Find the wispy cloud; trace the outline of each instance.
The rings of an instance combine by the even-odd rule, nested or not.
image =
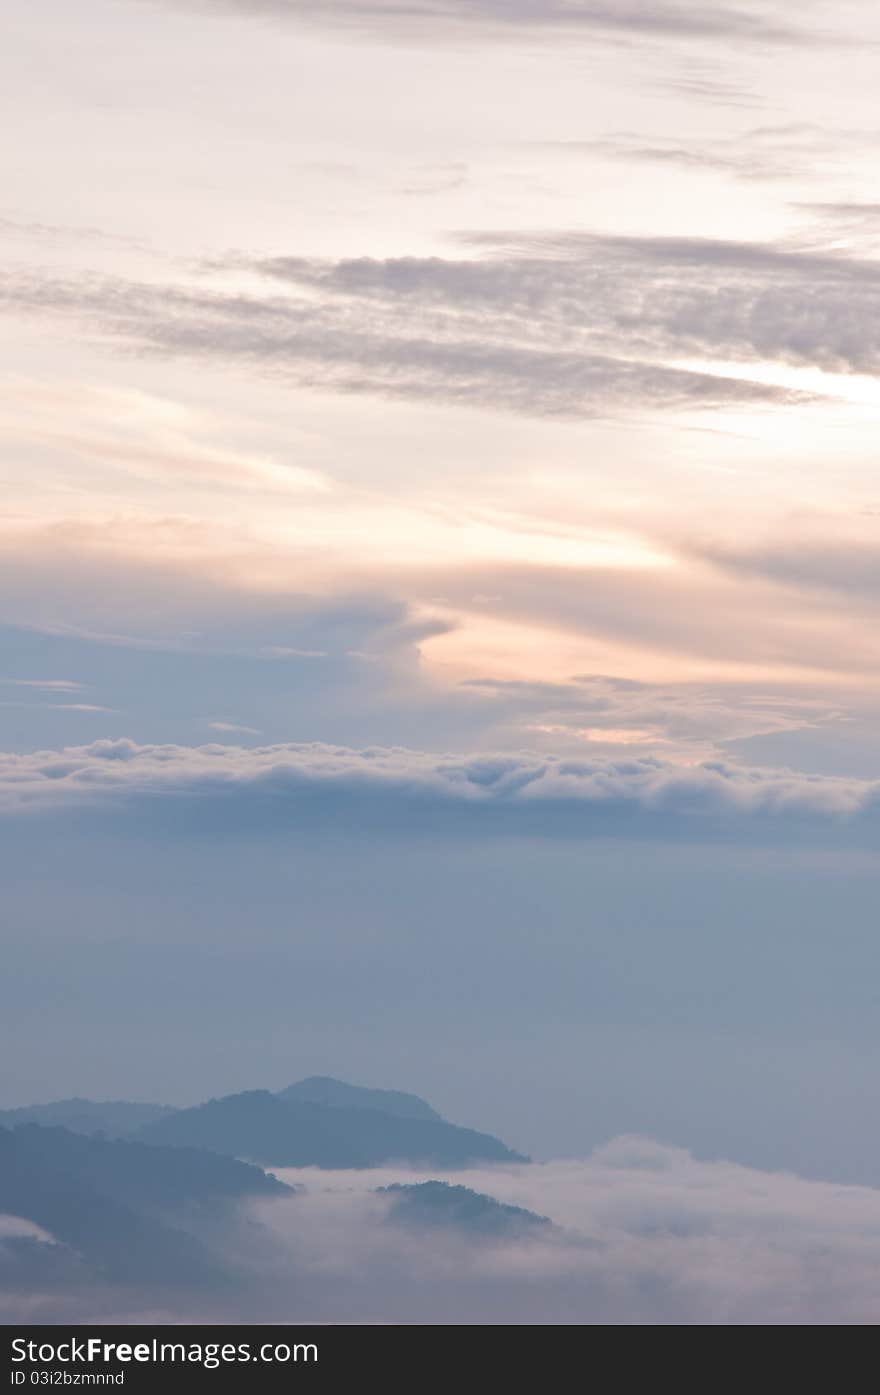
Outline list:
[[[549,148],[575,156],[598,156],[618,163],[652,165],[694,173],[722,175],[749,182],[815,179],[823,174],[844,172],[855,148],[866,153],[873,149],[877,139],[877,131],[832,131],[804,122],[746,127],[732,135],[709,137],[697,134],[682,138],[624,130],[591,139],[556,142]],[[819,212],[823,205],[803,205]]]
[[[84,686],[83,684],[72,680],[60,679],[45,679],[10,677],[0,677],[0,685],[18,687],[33,688],[41,691],[67,693],[81,690]]]
[[[801,592],[824,593],[848,598],[852,604],[872,608],[880,594],[880,545],[865,538],[839,541],[801,537],[791,541],[752,547],[706,547],[702,554],[733,574],[762,576]]]
[[[267,0],[202,0],[202,8],[240,12],[292,21],[309,21],[326,26],[336,24],[376,31],[383,35],[426,31],[435,37],[445,30],[478,36],[487,29],[557,32],[627,38],[704,40],[771,45],[816,42],[818,37],[804,27],[792,25],[782,6],[770,4],[711,5],[686,3],[681,0],[581,0],[381,0]]]
[[[835,373],[871,374],[880,367],[880,264],[836,252],[795,250],[785,244],[685,237],[617,236],[565,231],[530,235],[498,232],[471,234],[462,239],[474,250],[470,258],[360,258],[331,262],[286,256],[229,261],[229,272],[250,272],[285,288],[285,295],[130,282],[6,276],[0,299],[8,311],[55,312],[91,324],[144,352],[237,363],[299,386],[572,418],[652,408],[707,408],[726,403],[793,404],[809,398],[784,381],[729,369],[729,363],[794,365]],[[316,487],[314,479],[273,466],[278,487]],[[244,460],[232,466],[234,473],[267,481],[264,467]],[[232,468],[218,456],[203,467],[216,472]],[[181,444],[171,441],[168,464]]]
[[[681,237],[611,236],[566,232],[528,235],[487,233],[465,238],[484,255],[470,260],[416,259],[375,260],[367,258],[325,265],[289,258],[267,260],[258,265],[267,274],[297,284],[312,285],[335,297],[390,306],[406,304],[426,315],[455,315],[462,325],[531,338],[540,334],[664,364],[675,356],[703,354],[708,359],[779,360],[838,371],[871,372],[880,362],[875,326],[880,287],[880,264],[839,254],[801,252],[769,243]]]
[[[142,391],[114,389],[89,383],[52,386],[16,377],[6,382],[7,404],[0,413],[0,428],[8,440],[30,449],[36,447],[69,461],[71,456],[89,466],[99,465],[115,475],[166,485],[253,491],[306,498],[326,493],[331,486],[327,477],[292,460],[281,460],[220,445],[215,439],[225,425],[220,410],[206,423],[205,416],[168,399]]]
[[[653,408],[709,408],[727,403],[787,404],[803,398],[792,389],[668,362],[671,353],[746,349],[749,357],[791,352],[791,304],[781,300],[759,344],[751,310],[756,290],[741,279],[795,268],[782,252],[747,245],[561,236],[512,254],[495,245],[492,255],[468,260],[368,259],[330,264],[282,257],[256,262],[252,269],[288,286],[285,296],[212,291],[193,287],[10,277],[0,287],[0,303],[9,311],[69,315],[144,352],[236,363],[301,387],[570,418]],[[718,305],[718,279],[733,281],[729,304]],[[818,342],[813,357],[829,357]],[[803,258],[797,270],[812,270]]]

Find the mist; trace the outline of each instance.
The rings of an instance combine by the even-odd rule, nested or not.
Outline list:
[[[880,1316],[880,1190],[832,1185],[722,1162],[699,1162],[688,1151],[636,1137],[620,1137],[585,1158],[457,1171],[448,1180],[548,1217],[553,1224],[507,1239],[468,1233],[455,1225],[423,1227],[394,1220],[390,1198],[377,1191],[392,1182],[416,1183],[438,1175],[392,1166],[365,1171],[279,1170],[278,1177],[298,1189],[290,1197],[249,1203],[211,1242],[235,1279],[228,1289],[180,1291],[170,1286],[72,1285],[68,1267],[63,1290],[37,1289],[0,1300],[4,1321],[254,1321],[339,1323],[726,1324],[868,1324]],[[0,1227],[0,1252],[8,1256],[12,1227]],[[57,1248],[31,1239],[38,1250]]]

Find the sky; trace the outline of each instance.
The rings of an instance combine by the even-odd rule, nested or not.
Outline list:
[[[856,1185],[880,1182],[877,899],[880,796],[877,423],[880,406],[880,206],[876,199],[878,17],[867,1],[704,4],[671,0],[84,0],[13,6],[0,59],[2,120],[13,136],[0,153],[0,867],[5,965],[0,991],[4,1107],[73,1094],[183,1102],[314,1073],[421,1092],[451,1118],[494,1131],[537,1158],[580,1157],[618,1135],[638,1134],[710,1159]]]

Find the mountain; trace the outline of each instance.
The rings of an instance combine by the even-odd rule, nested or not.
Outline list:
[[[237,1203],[247,1198],[291,1195],[291,1189],[251,1165],[192,1150],[164,1148],[79,1135],[62,1128],[25,1124],[13,1130],[0,1128],[0,1213],[25,1219],[49,1233],[59,1245],[39,1250],[35,1241],[18,1241],[13,1250],[30,1264],[36,1256],[69,1265],[73,1255],[97,1277],[127,1284],[159,1280],[176,1283],[216,1283],[222,1279],[222,1268],[204,1241],[213,1227],[232,1217]]]
[[[73,1132],[88,1135],[102,1132],[109,1138],[120,1138],[130,1134],[159,1118],[173,1112],[170,1106],[122,1101],[97,1102],[79,1097],[55,1102],[0,1111],[0,1127],[14,1128],[21,1124],[31,1123],[49,1126],[60,1126]]]
[[[155,1144],[204,1148],[229,1156],[248,1158],[264,1166],[281,1167],[368,1168],[391,1160],[449,1168],[476,1162],[526,1161],[494,1137],[436,1119],[403,1117],[373,1108],[353,1108],[287,1100],[264,1090],[255,1090],[211,1100],[202,1105],[181,1110],[157,1120],[139,1131],[139,1139]]]
[[[180,1110],[163,1105],[116,1101],[100,1102],[76,1098],[0,1112],[0,1128],[24,1125],[59,1126],[84,1137],[100,1135],[109,1140],[135,1139],[147,1144],[203,1148],[235,1158],[246,1157],[268,1166],[316,1166],[328,1168],[365,1168],[389,1161],[402,1161],[449,1168],[480,1161],[503,1162],[523,1160],[496,1138],[448,1123],[421,1097],[399,1091],[356,1086],[330,1077],[314,1076],[299,1081],[274,1094],[265,1090],[246,1091]]]
[[[552,1228],[552,1223],[548,1218],[522,1208],[503,1203],[463,1186],[432,1180],[417,1184],[396,1183],[377,1189],[377,1193],[390,1199],[389,1221],[402,1225],[431,1228],[453,1228],[471,1235],[501,1239],[521,1238],[542,1228]]]
[[[359,1087],[330,1077],[312,1076],[295,1083],[276,1093],[278,1098],[288,1103],[311,1103],[333,1108],[352,1108],[369,1109],[400,1118],[431,1120],[443,1123],[442,1117],[426,1101],[415,1095],[394,1090]]]

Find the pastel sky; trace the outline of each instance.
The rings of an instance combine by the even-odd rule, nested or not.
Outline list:
[[[49,0],[13,8],[1,52],[0,341],[0,814],[8,965],[2,1031],[9,1104],[73,1093],[178,1099],[320,1072],[413,1090],[538,1154],[582,1151],[618,1132],[642,1133],[713,1156],[845,1180],[875,1181],[877,1032],[876,851],[880,812],[880,476],[880,221],[876,80],[880,17],[867,0],[717,3],[677,0]]]

